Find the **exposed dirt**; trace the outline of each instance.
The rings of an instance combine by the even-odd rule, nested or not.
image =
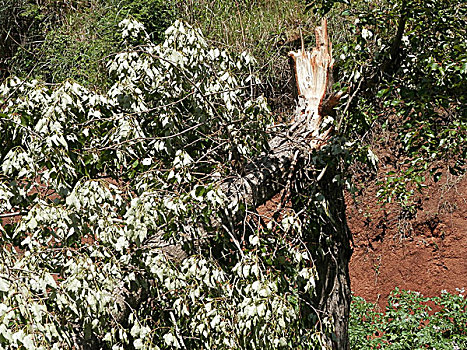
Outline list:
[[[354,294],[364,297],[368,301],[377,302],[381,308],[385,307],[389,293],[396,287],[418,291],[427,296],[436,296],[444,289],[454,293],[456,288],[467,288],[467,176],[455,178],[449,175],[439,182],[429,184],[419,199],[417,213],[411,217],[401,215],[401,209],[395,205],[383,207],[376,200],[376,186],[370,182],[361,195],[354,201],[350,195],[346,195],[348,223],[354,238],[354,252],[350,264],[351,284]]]
[[[363,297],[368,301],[375,302],[384,310],[390,293],[395,287],[420,292],[424,295],[431,297],[440,295],[441,289],[456,293],[456,288],[467,288],[467,175],[459,178],[446,173],[438,183],[428,182],[428,186],[417,198],[417,208],[416,213],[409,215],[402,213],[399,205],[393,204],[384,206],[377,202],[376,192],[379,188],[376,184],[376,179],[366,182],[362,193],[353,199],[350,194],[346,194],[348,224],[353,235],[353,246],[354,250],[350,265],[351,287],[354,294]],[[259,208],[258,212],[267,223],[280,206],[280,194]],[[397,170],[392,161],[379,154],[387,164],[382,172],[389,170]],[[364,181],[364,175],[359,181]]]

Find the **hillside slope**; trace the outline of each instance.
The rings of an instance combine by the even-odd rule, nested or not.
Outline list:
[[[395,205],[383,207],[376,203],[376,193],[377,187],[373,184],[367,187],[355,201],[347,196],[347,217],[354,241],[354,251],[350,265],[351,283],[353,294],[364,297],[367,301],[376,302],[383,308],[390,292],[396,287],[420,292],[427,296],[437,296],[442,289],[454,293],[456,288],[467,288],[467,176],[459,177],[449,176],[439,183],[430,183],[419,200],[416,215],[412,218],[401,218]]]

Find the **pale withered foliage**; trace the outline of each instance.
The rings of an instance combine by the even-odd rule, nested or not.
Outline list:
[[[72,82],[50,87],[35,81],[10,79],[0,87],[0,201],[2,253],[0,265],[0,348],[67,349],[89,346],[106,349],[165,349],[172,348],[205,349],[246,349],[307,348],[320,342],[320,329],[310,329],[311,321],[302,319],[300,307],[313,291],[315,271],[309,254],[300,242],[300,222],[292,215],[276,225],[262,225],[243,203],[231,203],[219,186],[226,179],[241,175],[241,164],[267,150],[267,129],[271,122],[264,98],[253,98],[254,87],[258,80],[253,73],[255,60],[246,53],[235,57],[209,46],[198,31],[180,22],[168,29],[165,42],[157,47],[150,42],[141,24],[128,20],[120,23],[127,49],[114,57],[108,66],[115,83],[105,95],[98,94]]]

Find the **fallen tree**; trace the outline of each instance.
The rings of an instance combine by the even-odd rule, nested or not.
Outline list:
[[[351,294],[348,266],[351,255],[350,239],[352,238],[345,219],[345,205],[341,185],[334,176],[338,173],[337,162],[326,164],[319,175],[310,181],[310,175],[304,173],[316,170],[313,166],[307,170],[308,158],[313,150],[320,150],[330,138],[333,128],[322,130],[322,120],[339,102],[340,93],[333,94],[331,90],[332,82],[332,46],[328,36],[326,19],[316,29],[316,46],[311,52],[304,49],[302,42],[302,50],[290,54],[299,100],[293,121],[284,135],[277,136],[269,142],[270,151],[265,157],[248,165],[246,176],[223,184],[223,191],[232,201],[242,201],[251,206],[257,206],[272,198],[276,194],[285,189],[292,192],[291,196],[296,196],[301,191],[309,188],[308,181],[317,187],[315,191],[324,195],[323,201],[330,207],[326,218],[314,218],[317,222],[321,221],[322,231],[318,233],[310,227],[306,239],[311,251],[314,251],[313,245],[320,244],[322,251],[312,254],[314,263],[317,269],[317,285],[311,301],[313,312],[332,318],[334,334],[326,340],[326,346],[335,349],[345,349],[349,347],[347,334]],[[294,183],[295,190],[290,187],[291,177],[300,178],[293,181],[302,181],[306,183]],[[303,211],[303,203],[297,203],[296,212]],[[300,177],[296,175],[301,172],[296,165],[306,166]],[[321,233],[327,238],[325,243],[319,238]]]
[[[332,142],[332,128],[322,126],[324,115],[333,108],[340,96],[331,94],[332,52],[325,21],[316,31],[317,45],[313,50],[290,53],[300,100],[291,125],[276,130],[273,138],[264,99],[250,99],[257,77],[243,73],[253,62],[245,53],[235,60],[224,52],[209,48],[200,34],[178,22],[168,30],[165,44],[152,46],[139,23],[126,21],[121,24],[129,49],[117,55],[109,67],[117,83],[103,96],[68,82],[51,90],[36,82],[24,82],[14,79],[2,86],[2,168],[0,188],[1,208],[7,213],[25,212],[17,223],[3,225],[5,248],[0,280],[1,308],[8,310],[9,326],[2,325],[3,343],[28,347],[123,348],[236,348],[321,347],[348,349],[347,327],[350,293],[348,269],[350,235],[345,220],[345,209],[338,173],[338,146]],[[262,218],[254,209],[281,192],[283,206],[291,202],[289,211],[278,210],[272,218]],[[19,256],[10,244],[21,246]]]

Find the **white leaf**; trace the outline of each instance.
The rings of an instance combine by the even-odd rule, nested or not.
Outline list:
[[[250,239],[250,244],[253,244],[251,245],[255,246],[259,245],[259,237],[257,236],[250,236],[249,241]]]
[[[249,265],[245,265],[242,270],[243,274],[244,277],[248,277],[249,275],[250,270],[250,266]]]
[[[135,349],[142,349],[144,345],[142,339],[136,339],[133,344]]]
[[[9,291],[9,287],[10,285],[9,281],[6,280],[0,277],[0,291],[3,292],[7,292]]]
[[[173,344],[175,339],[173,335],[170,333],[168,333],[163,336],[165,343],[169,346]]]

